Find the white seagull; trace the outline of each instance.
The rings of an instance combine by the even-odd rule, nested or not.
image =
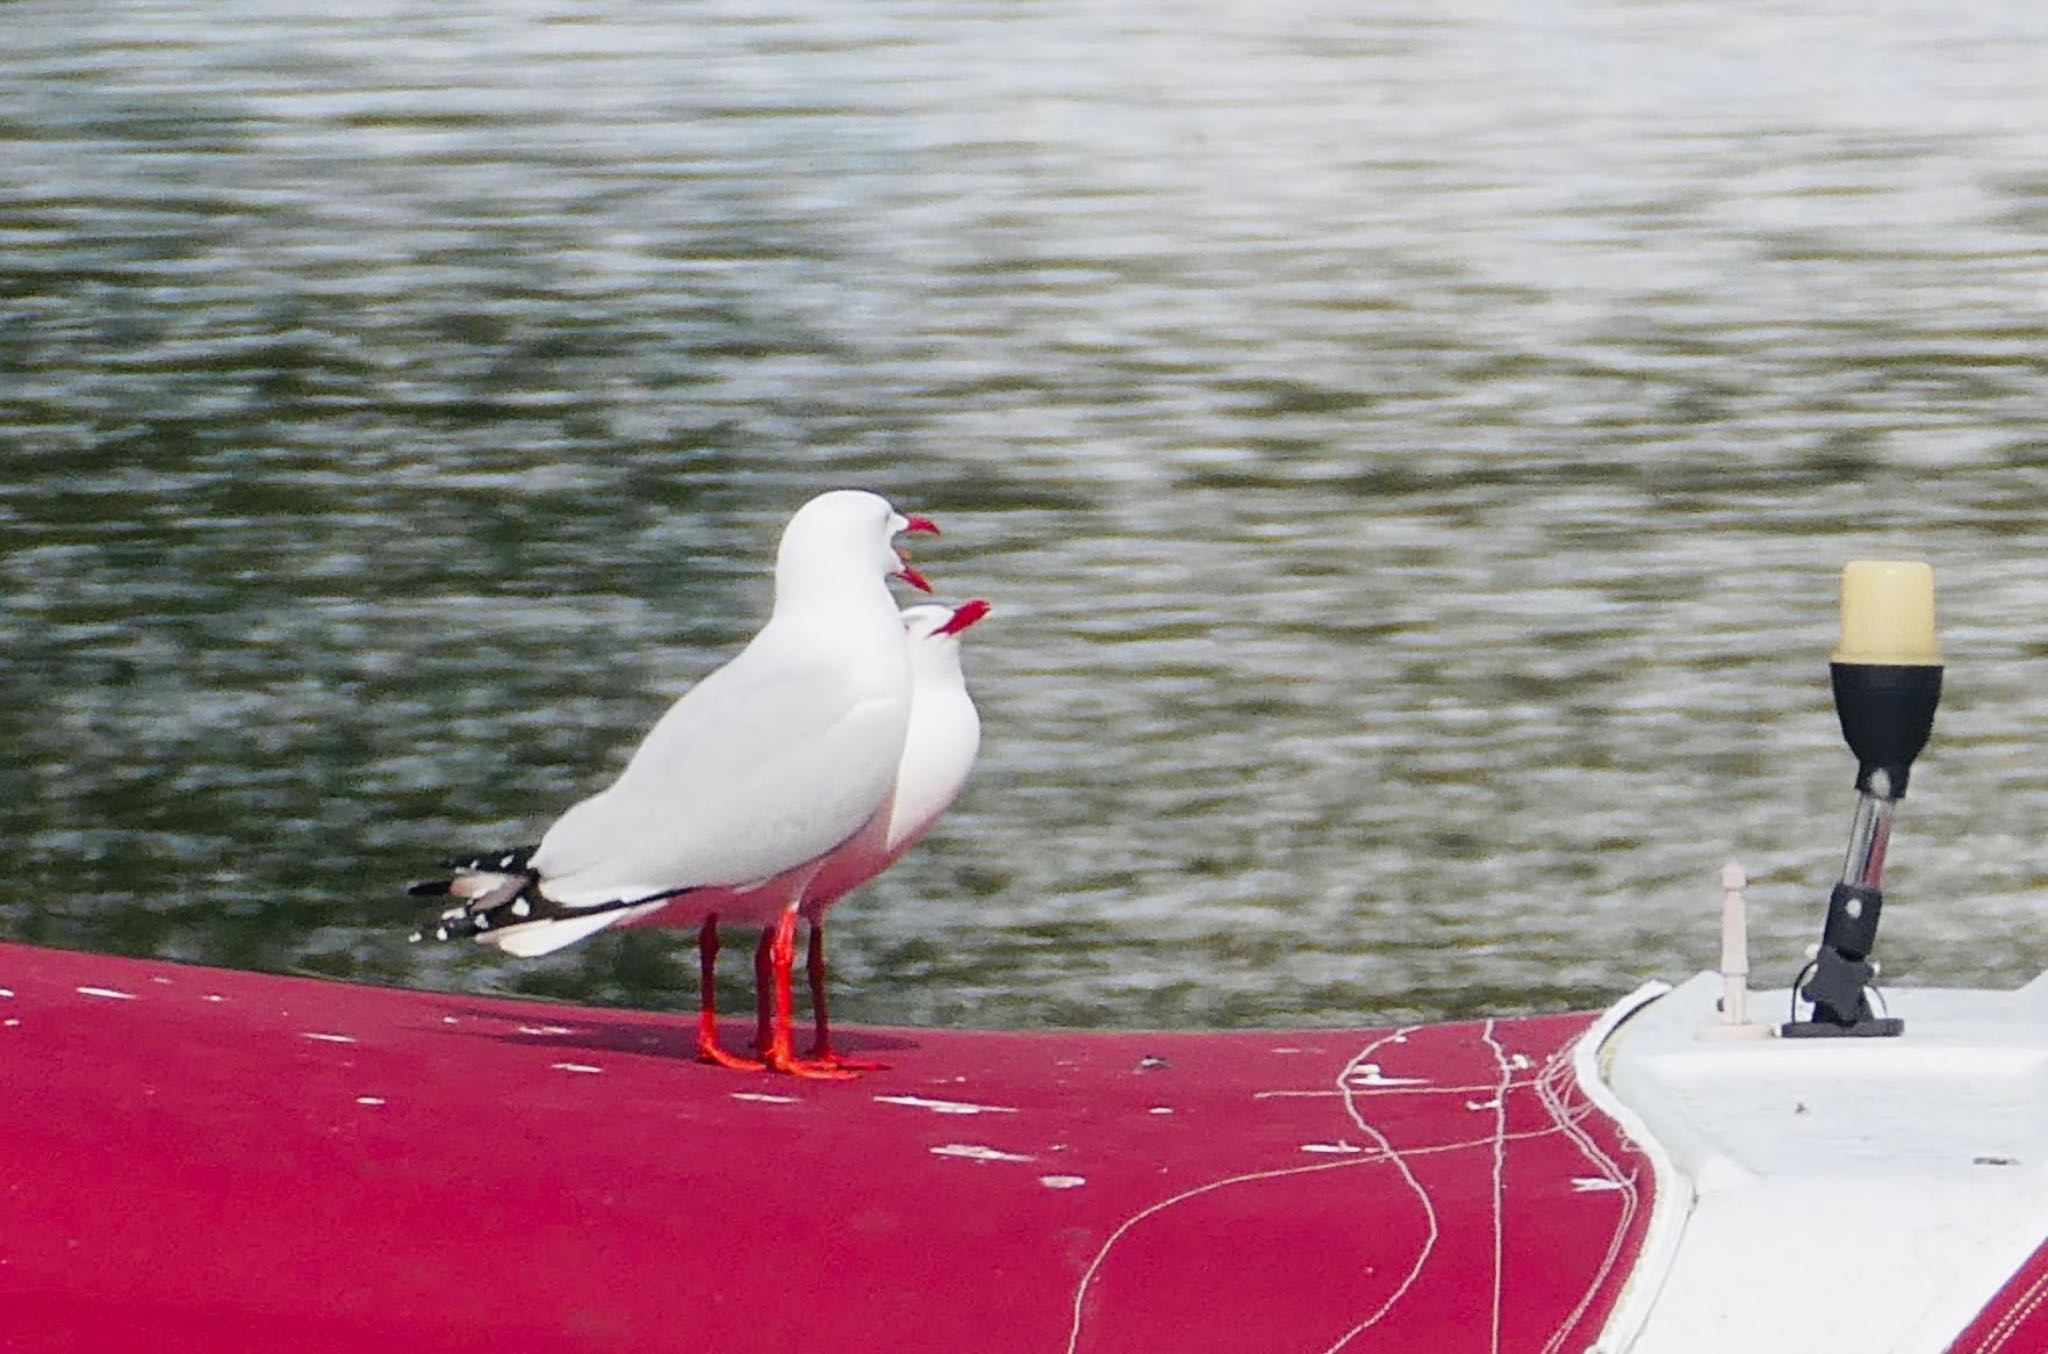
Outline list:
[[[805,892],[800,914],[811,922],[808,970],[816,1038],[807,1069],[821,1075],[877,1069],[883,1065],[842,1058],[831,1049],[822,922],[827,908],[885,870],[913,846],[957,798],[971,770],[979,746],[980,720],[965,686],[959,658],[960,636],[989,613],[990,603],[977,598],[958,607],[930,604],[908,608],[900,614],[912,676],[910,720],[889,809],[821,860]],[[663,908],[625,922],[627,927],[684,927],[700,923],[700,1057],[735,1067],[758,1066],[719,1050],[715,1034],[715,973],[721,921],[763,928],[755,957],[759,1049],[768,1049],[777,1028],[793,1029],[791,977],[796,918],[779,895],[756,892],[689,893]]]
[[[791,517],[777,549],[773,614],[740,654],[693,686],[657,721],[613,784],[568,809],[535,847],[450,861],[455,877],[412,886],[412,893],[460,898],[431,931],[438,940],[469,936],[521,957],[544,954],[616,924],[664,912],[678,924],[736,911],[773,919],[788,935],[773,958],[787,986],[797,911],[816,872],[834,850],[862,835],[883,834],[910,719],[911,668],[899,614],[886,582],[893,577],[930,589],[892,540],[897,534],[938,531],[928,519],[903,516],[877,494],[842,489],[815,497]],[[822,1071],[795,1057],[786,1019],[763,1052],[768,1067],[786,1072]],[[699,1055],[723,1064],[757,1066],[722,1053],[707,1011],[700,1021]]]
[[[980,743],[980,721],[961,669],[961,637],[991,611],[988,601],[976,598],[956,608],[929,604],[910,607],[901,612],[912,671],[911,714],[885,827],[880,834],[863,833],[828,856],[805,892],[800,913],[811,924],[807,966],[816,1039],[811,1058],[844,1068],[873,1068],[881,1065],[844,1059],[831,1049],[825,985],[824,920],[830,906],[887,870],[926,834],[960,794],[974,765]]]

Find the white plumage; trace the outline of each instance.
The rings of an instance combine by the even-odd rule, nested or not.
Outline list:
[[[616,781],[564,813],[528,856],[463,862],[454,880],[416,888],[468,900],[445,914],[437,935],[470,934],[518,956],[544,954],[609,926],[662,912],[664,922],[679,924],[745,903],[757,917],[797,906],[814,871],[833,850],[867,830],[883,832],[910,717],[911,667],[889,577],[927,586],[892,543],[899,532],[937,529],[923,519],[904,517],[876,494],[842,489],[813,498],[791,518],[778,546],[772,616],[741,653],[686,692],[649,731]]]
[[[906,608],[901,614],[912,677],[910,715],[885,828],[876,841],[866,833],[829,855],[805,893],[803,915],[815,923],[833,903],[888,869],[934,825],[963,790],[979,751],[980,729],[979,715],[966,687],[960,660],[961,635],[988,613],[989,604],[978,599],[957,608],[928,604]]]
[[[961,637],[991,609],[978,598],[959,607],[920,605],[904,609],[902,619],[912,678],[909,722],[887,815],[827,856],[804,892],[802,915],[811,923],[810,978],[816,1037],[813,1057],[835,1059],[831,1048],[825,989],[823,925],[827,909],[889,868],[937,822],[963,790],[979,751],[979,715],[967,689],[960,661]]]

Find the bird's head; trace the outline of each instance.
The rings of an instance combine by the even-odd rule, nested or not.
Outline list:
[[[940,604],[921,604],[906,608],[902,616],[914,667],[951,664],[957,672],[960,639],[965,632],[989,614],[992,605],[984,599],[973,599],[956,607]]]
[[[859,490],[836,490],[812,498],[792,517],[782,533],[776,564],[778,595],[787,589],[800,589],[813,579],[842,577],[870,570],[883,577],[900,578],[922,591],[931,592],[930,585],[910,563],[908,553],[895,545],[894,538],[902,534],[938,534],[938,528],[929,518],[903,515],[879,495]]]

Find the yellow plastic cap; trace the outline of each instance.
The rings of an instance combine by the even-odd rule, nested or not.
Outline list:
[[[1936,640],[1933,571],[1925,562],[1891,561],[1854,561],[1844,567],[1841,589],[1841,638],[1833,659],[1837,663],[1888,666],[1939,666],[1942,661]]]

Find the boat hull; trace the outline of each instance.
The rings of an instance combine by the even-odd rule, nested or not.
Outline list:
[[[1199,1033],[1003,1033],[849,1028],[844,1049],[891,1065],[856,1081],[814,1083],[695,1064],[683,1017],[395,990],[0,945],[0,1065],[14,1108],[0,1120],[0,1286],[12,1348],[128,1348],[141,1330],[155,1352],[272,1346],[304,1351],[610,1350],[1057,1351],[1577,1350],[1594,1343],[1650,1216],[1651,1170],[1579,1089],[1571,1058],[1589,1014],[1387,1030]]]

